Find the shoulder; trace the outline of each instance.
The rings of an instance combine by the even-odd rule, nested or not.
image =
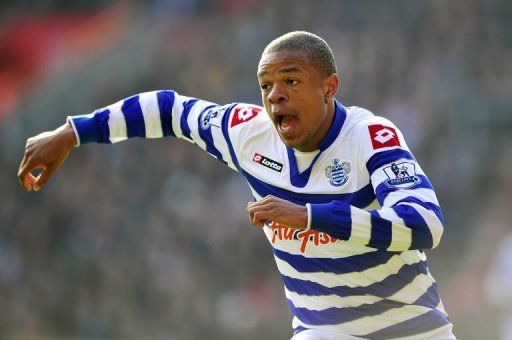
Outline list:
[[[384,134],[388,135],[388,131],[396,136],[398,128],[388,119],[377,115],[366,109],[357,106],[347,107],[346,127],[345,128],[347,136],[353,139],[362,141],[368,139],[376,141],[383,140],[382,138],[378,138],[379,135]]]
[[[226,127],[233,142],[238,144],[250,138],[270,132],[269,131],[272,126],[268,116],[264,108],[260,106],[251,104],[241,103],[237,103],[231,107],[229,116],[226,122]]]
[[[359,151],[367,158],[378,152],[396,148],[408,149],[402,133],[396,125],[388,119],[374,114],[368,110],[360,107],[352,106],[354,107],[347,107],[347,115],[345,129],[346,137],[353,141],[357,146]]]
[[[264,108],[260,106],[252,104],[242,103],[236,103],[231,109],[229,126],[231,130],[232,129],[240,130],[258,124],[257,122],[261,121],[266,115]]]

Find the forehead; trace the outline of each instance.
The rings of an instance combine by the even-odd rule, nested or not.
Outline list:
[[[299,72],[308,73],[316,70],[304,51],[278,51],[276,52],[264,53],[261,58],[258,67],[258,77],[269,75],[274,73],[287,72]]]

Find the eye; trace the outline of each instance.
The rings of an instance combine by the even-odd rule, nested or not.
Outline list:
[[[293,78],[288,78],[286,82],[288,86],[289,85],[294,85],[298,84],[298,80]]]
[[[267,83],[261,83],[260,86],[261,90],[268,90],[269,88],[269,84]]]

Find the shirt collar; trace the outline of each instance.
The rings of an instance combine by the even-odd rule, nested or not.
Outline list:
[[[320,141],[319,145],[319,149],[322,151],[326,150],[335,140],[339,134],[342,128],[346,118],[347,113],[345,108],[340,101],[335,99],[335,109],[333,123],[331,127],[325,137]]]

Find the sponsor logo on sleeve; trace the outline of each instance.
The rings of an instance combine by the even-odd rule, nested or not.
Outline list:
[[[415,164],[411,162],[402,162],[400,163],[393,163],[389,166],[382,168],[388,178],[388,179],[383,182],[389,187],[406,189],[414,186],[421,183],[421,179],[416,175]]]
[[[262,111],[262,109],[258,107],[244,106],[246,107],[236,107],[233,113],[232,121],[230,126],[233,127],[242,123],[248,122],[249,121],[258,115],[258,113]]]
[[[373,149],[377,149],[387,147],[400,146],[400,142],[397,134],[394,128],[378,124],[374,125],[369,125],[368,127]]]
[[[340,187],[348,181],[348,173],[350,173],[351,169],[350,163],[345,161],[340,163],[340,159],[335,158],[330,165],[325,168],[325,174],[328,179],[330,184],[336,187]]]
[[[273,160],[258,153],[255,153],[253,157],[253,161],[277,172],[281,172],[283,168],[283,164]]]

